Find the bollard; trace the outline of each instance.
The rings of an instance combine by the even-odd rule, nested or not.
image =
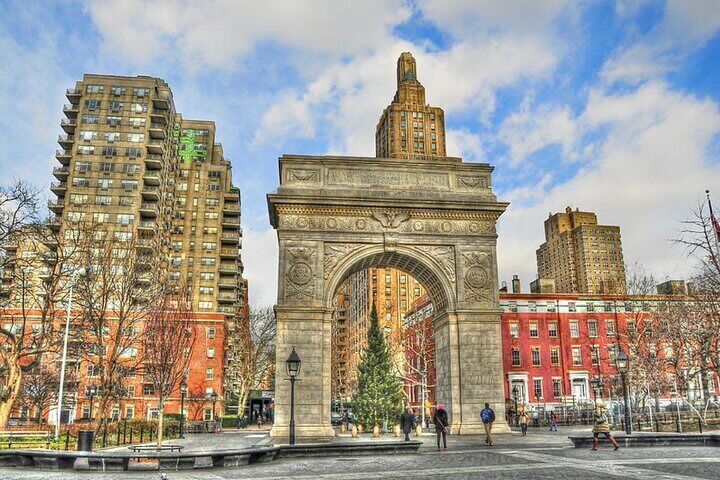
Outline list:
[[[377,438],[380,437],[380,429],[379,425],[376,424],[373,429],[373,437]]]
[[[340,434],[346,434],[347,432],[346,428],[344,423],[343,422],[340,426]]]
[[[417,425],[415,429],[415,435],[418,437],[422,435],[422,425]]]
[[[351,434],[352,438],[357,438],[358,436],[358,429],[354,424],[351,429]]]
[[[401,433],[401,430],[399,425],[394,425],[393,428],[393,433],[395,437],[400,437]]]

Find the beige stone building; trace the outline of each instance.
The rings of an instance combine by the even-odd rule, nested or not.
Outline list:
[[[231,162],[224,157],[221,144],[215,142],[215,122],[185,119],[175,109],[172,92],[165,80],[144,76],[133,77],[86,74],[66,95],[70,103],[62,108],[66,117],[60,124],[66,134],[57,138],[61,148],[55,155],[61,165],[52,170],[58,181],[50,186],[58,198],[48,206],[57,215],[50,225],[57,230],[69,223],[92,222],[120,241],[132,241],[155,272],[167,272],[170,279],[180,281],[192,289],[192,307],[194,311],[232,313],[243,297],[242,265],[240,257],[240,191],[232,185]]]
[[[384,158],[399,158],[420,155],[446,156],[446,144],[444,118],[444,113],[442,109],[428,105],[425,100],[425,90],[417,77],[417,69],[415,60],[409,52],[403,52],[398,60],[397,67],[397,90],[392,102],[383,112],[376,128],[376,156]]]
[[[567,207],[566,211],[550,215],[544,223],[545,233],[545,241],[536,252],[539,279],[554,279],[555,289],[558,293],[626,293],[625,269],[622,250],[620,227],[599,225],[595,212],[584,212]]]

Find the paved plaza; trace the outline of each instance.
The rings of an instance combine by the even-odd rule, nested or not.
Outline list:
[[[198,469],[191,471],[166,471],[168,480],[254,479],[293,480],[327,480],[396,479],[524,479],[612,479],[617,478],[662,480],[679,479],[720,479],[720,449],[713,447],[672,447],[624,448],[616,452],[606,444],[597,452],[571,447],[566,435],[582,433],[588,430],[566,429],[556,434],[532,429],[526,438],[515,432],[510,435],[497,436],[495,447],[484,447],[482,437],[450,437],[449,451],[436,452],[433,435],[422,436],[424,445],[417,454],[410,455],[280,459],[270,463],[225,469]],[[73,480],[77,479],[130,480],[160,479],[158,471],[100,473],[96,472],[62,472],[47,470],[0,469],[0,480]],[[268,442],[265,432],[229,432],[221,435],[191,436],[186,440],[187,448],[195,450],[202,448],[244,446]]]

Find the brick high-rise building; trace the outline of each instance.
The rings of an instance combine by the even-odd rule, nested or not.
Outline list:
[[[150,286],[159,281],[170,280],[189,288],[192,294],[190,312],[196,339],[188,374],[188,396],[186,407],[194,402],[200,406],[192,418],[208,418],[207,393],[216,392],[223,397],[225,330],[234,326],[236,314],[247,311],[246,282],[242,279],[240,209],[240,191],[232,183],[230,161],[224,157],[222,146],[215,141],[215,123],[210,121],[184,119],[175,109],[171,89],[164,80],[145,76],[132,77],[86,74],[66,95],[70,103],[64,106],[61,126],[65,133],[58,138],[61,148],[55,155],[61,165],[52,170],[58,181],[50,185],[57,198],[48,205],[56,215],[47,226],[56,233],[42,238],[28,234],[4,247],[11,259],[3,273],[3,318],[26,317],[35,323],[41,303],[19,303],[17,295],[33,290],[18,282],[30,280],[36,283],[49,273],[40,261],[33,275],[26,275],[23,269],[34,265],[30,260],[53,251],[59,252],[80,234],[85,223],[93,230],[84,246],[89,252],[81,266],[99,270],[116,268],[101,265],[99,247],[112,248],[112,258],[124,258],[132,251],[142,272],[134,281]],[[155,415],[157,399],[141,375],[130,375],[125,383],[126,396],[107,413],[116,418]],[[95,365],[73,352],[68,361],[76,388],[67,416],[69,420],[90,416],[88,399],[82,393],[97,377]],[[174,392],[165,411],[170,414],[179,411],[179,393]],[[130,360],[142,357],[142,350],[139,345],[128,349]],[[57,355],[45,354],[42,361],[57,366]]]
[[[584,212],[567,207],[566,211],[550,215],[544,224],[545,232],[545,241],[536,252],[537,256],[538,275],[540,279],[549,278],[555,280],[555,288],[558,293],[626,293],[625,267],[623,259],[620,227],[612,226],[598,225],[596,213]]]
[[[400,158],[419,155],[446,156],[446,141],[445,134],[444,113],[441,108],[428,105],[425,101],[425,90],[417,77],[417,69],[415,60],[409,52],[403,52],[398,60],[397,65],[397,91],[391,104],[384,109],[376,128],[376,157]]]
[[[234,314],[238,301],[242,299],[242,265],[239,253],[240,237],[240,191],[232,185],[230,160],[224,158],[221,144],[215,142],[215,125],[213,121],[190,120],[175,111],[172,93],[167,83],[161,79],[144,76],[132,77],[87,74],[66,94],[70,104],[63,107],[66,118],[60,123],[65,132],[58,140],[62,148],[56,155],[62,166],[52,170],[58,181],[50,186],[59,199],[49,206],[58,215],[52,225],[59,229],[63,221],[89,221],[106,224],[108,234],[123,238],[136,235],[142,245],[150,247],[147,255],[160,270],[168,269],[170,279],[182,281],[193,289],[192,310]]]

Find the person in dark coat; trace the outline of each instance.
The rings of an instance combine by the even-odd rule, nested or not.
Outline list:
[[[447,435],[449,426],[448,419],[448,415],[442,404],[439,404],[433,416],[433,420],[437,437],[437,450],[440,451],[440,441],[442,437],[443,445],[444,449],[447,449]]]
[[[407,407],[405,412],[401,415],[400,422],[402,431],[405,436],[404,441],[410,441],[409,437],[410,433],[415,427],[415,416],[413,412],[410,407]]]

